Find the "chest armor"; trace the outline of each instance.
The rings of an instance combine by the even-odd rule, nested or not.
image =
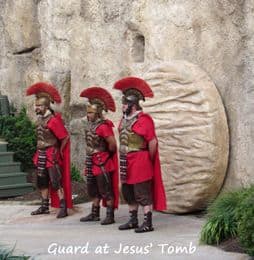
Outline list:
[[[47,124],[49,120],[54,116],[52,115],[50,115],[44,118],[38,118],[37,122],[36,123],[37,142],[37,148],[40,149],[45,149],[48,147],[52,146],[56,146],[58,145],[58,141],[54,134],[48,129]]]
[[[104,123],[104,120],[99,120],[101,121],[92,122],[88,122],[86,127],[85,132],[87,148],[87,154],[90,155],[97,152],[107,151],[107,144],[104,138],[101,137],[97,135],[96,130],[100,125]]]
[[[136,117],[129,119],[123,119],[122,122],[120,129],[120,136],[119,134],[120,142],[120,152],[123,153],[133,152],[143,150],[147,149],[146,148],[145,141],[143,137],[139,135],[132,131],[132,127],[137,120],[138,120],[137,115]]]

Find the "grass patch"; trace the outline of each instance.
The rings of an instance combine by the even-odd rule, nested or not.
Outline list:
[[[240,241],[241,246],[249,255],[254,256],[254,184],[253,186],[236,191],[224,193],[219,196],[207,209],[207,221],[203,227],[201,233],[200,242],[210,245],[217,245],[224,241],[229,239],[236,238]]]
[[[22,255],[17,255],[14,253],[15,247],[15,245],[13,248],[9,248],[3,245],[0,245],[0,259],[3,260],[26,260],[30,259],[30,256]]]

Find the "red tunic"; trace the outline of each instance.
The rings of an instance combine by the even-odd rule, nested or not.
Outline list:
[[[70,167],[70,142],[68,142],[65,147],[63,153],[63,160],[60,156],[59,150],[56,154],[56,159],[63,171],[62,172],[62,185],[64,192],[67,205],[68,208],[72,208],[72,197],[71,190]],[[60,114],[58,113],[47,122],[47,126],[52,132],[56,137],[60,141],[69,135],[65,127]],[[53,165],[53,153],[55,149],[54,147],[48,147],[46,150],[47,160],[46,164],[46,168],[52,167]],[[59,199],[57,193],[57,192],[52,189],[50,189],[51,199],[51,206],[54,207],[58,207],[60,206]],[[37,165],[38,159],[38,152],[37,150],[33,158],[34,164]]]
[[[153,183],[153,206],[155,210],[166,210],[166,199],[165,192],[162,180],[160,162],[158,148],[157,148],[155,160],[154,165],[152,162],[148,151],[131,152],[127,154],[127,184],[135,184],[146,181],[151,179]],[[155,138],[157,139],[155,131],[154,123],[150,115],[140,112],[137,120],[132,126],[132,131],[141,136],[142,136],[147,144]],[[121,121],[119,127],[121,127]]]
[[[104,166],[106,172],[112,172],[115,170],[115,166],[112,158],[109,158],[109,154],[110,155],[108,151],[104,151],[106,152],[98,152],[93,154],[92,159],[93,164],[92,168],[92,172],[95,176],[103,173],[100,167],[98,166],[100,163],[97,157],[98,156],[99,156],[101,161],[106,163]],[[112,136],[114,136],[113,129],[112,129],[114,125],[113,124],[110,120],[106,120],[105,123],[102,124],[97,127],[96,132],[97,135],[105,139],[106,138]]]

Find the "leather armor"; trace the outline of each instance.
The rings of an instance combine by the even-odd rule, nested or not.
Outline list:
[[[124,118],[122,121],[121,127],[120,130],[120,152],[123,153],[133,152],[147,149],[144,138],[141,136],[132,131],[132,127],[133,125],[137,120],[138,119],[137,116],[136,117],[129,119]]]
[[[36,123],[37,141],[37,149],[46,149],[47,147],[56,146],[57,146],[58,142],[58,141],[54,134],[48,129],[47,124],[48,122],[54,115],[51,114],[46,117],[44,117],[38,118],[37,122]]]
[[[100,125],[104,123],[104,120],[98,120],[95,122],[88,122],[85,133],[86,134],[87,152],[88,155],[92,155],[93,153],[107,151],[107,144],[104,138],[101,137],[97,135],[96,130]]]

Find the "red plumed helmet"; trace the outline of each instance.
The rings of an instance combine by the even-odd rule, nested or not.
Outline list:
[[[49,97],[51,102],[61,103],[61,98],[59,93],[55,86],[51,84],[44,82],[39,82],[30,86],[26,91],[26,95],[36,95],[36,97],[46,96],[45,95]]]
[[[152,89],[150,87],[147,82],[142,79],[135,77],[126,77],[116,82],[113,87],[115,89],[121,90],[122,92],[126,92],[126,90],[133,89],[135,89],[139,91],[143,96],[144,97],[154,97]]]
[[[100,100],[104,105],[106,110],[110,110],[115,113],[116,109],[114,100],[111,95],[108,91],[101,87],[93,86],[94,87],[90,87],[84,90],[80,93],[80,97],[87,97],[90,103],[94,101],[92,100]]]

